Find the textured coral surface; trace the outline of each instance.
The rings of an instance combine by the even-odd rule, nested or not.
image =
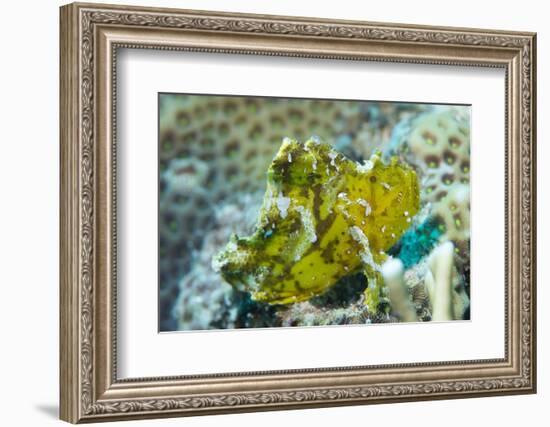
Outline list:
[[[469,261],[469,249],[470,229],[469,225],[470,207],[469,187],[470,179],[470,136],[469,113],[466,107],[442,108],[402,121],[394,130],[387,155],[396,155],[416,169],[421,177],[422,201],[432,206],[432,214],[439,223],[443,238],[455,242],[457,252],[463,261]]]
[[[366,291],[374,283],[363,274],[342,277],[331,284],[320,286],[312,298],[285,305],[273,305],[254,297],[245,287],[233,288],[211,265],[212,259],[229,243],[231,234],[242,236],[254,233],[266,188],[266,173],[285,137],[303,143],[314,135],[348,158],[361,163],[369,159],[375,149],[380,150],[386,164],[395,154],[415,171],[420,183],[420,211],[411,217],[405,234],[382,249],[392,256],[402,259],[404,266],[404,280],[420,320],[430,320],[432,308],[429,293],[424,284],[427,268],[423,268],[430,253],[440,242],[453,241],[456,251],[454,281],[456,289],[469,289],[469,113],[468,107],[434,106],[423,104],[221,96],[162,94],[160,98],[159,128],[159,293],[161,330],[179,330],[279,326],[298,326],[399,321],[400,317],[390,306],[376,314],[368,310]],[[301,214],[289,206],[288,216]],[[380,235],[367,237],[371,246]],[[322,192],[331,192],[330,186],[325,185]],[[355,206],[358,212],[366,206]]]

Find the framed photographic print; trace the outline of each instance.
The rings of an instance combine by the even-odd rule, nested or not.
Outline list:
[[[536,326],[535,34],[530,33],[88,4],[73,4],[61,7],[61,352],[61,418],[72,423],[84,422],[527,393],[536,392]]]

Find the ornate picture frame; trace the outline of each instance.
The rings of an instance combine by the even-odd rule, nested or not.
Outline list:
[[[346,21],[75,3],[61,7],[60,70],[61,201],[60,208],[60,418],[71,423],[347,405],[529,393],[536,393],[536,100],[536,34],[530,33]],[[166,377],[121,379],[117,377],[117,249],[116,66],[118,48],[166,50],[420,64],[501,68],[505,73],[505,185],[506,189],[505,236],[505,357],[496,359],[335,367]]]

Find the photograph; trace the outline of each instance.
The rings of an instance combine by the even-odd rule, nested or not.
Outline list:
[[[470,320],[470,105],[417,103],[370,100],[313,99],[185,93],[158,93],[159,264],[159,328],[160,332],[222,329],[354,325],[387,323]]]

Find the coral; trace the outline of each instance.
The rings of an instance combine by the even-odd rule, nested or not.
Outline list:
[[[432,320],[437,321],[446,321],[453,320],[454,316],[454,312],[452,304],[452,278],[453,256],[453,246],[451,242],[446,242],[437,248],[430,257],[429,262],[430,268],[425,278],[425,283],[429,293],[432,304]]]
[[[171,162],[170,167],[161,175],[161,187],[164,196],[160,198],[160,210],[162,217],[160,222],[161,248],[161,259],[163,255],[162,251],[169,249],[178,251],[183,254],[184,250],[193,250],[201,242],[202,236],[195,230],[203,230],[208,227],[212,218],[211,214],[212,210],[210,197],[203,185],[208,173],[208,168],[203,162],[186,159],[178,159]],[[196,215],[197,209],[203,215]]]
[[[444,321],[462,319],[465,312],[469,304],[469,299],[462,284],[457,285],[455,280],[456,274],[456,270],[454,267],[454,247],[452,242],[445,242],[436,248],[429,257],[428,262],[429,270],[425,276],[425,284],[429,294],[432,305],[432,321]]]
[[[208,167],[203,162],[187,159],[175,159],[160,177],[159,218],[159,272],[160,284],[159,291],[161,318],[161,330],[173,330],[177,321],[170,315],[172,307],[179,294],[178,282],[191,265],[193,252],[199,248],[206,232],[210,229],[215,215],[207,189],[203,186],[208,172]]]
[[[440,231],[439,242],[451,240],[455,245],[460,264],[469,264],[469,220],[470,212],[469,193],[470,171],[470,131],[468,111],[467,107],[442,107],[401,122],[395,128],[392,134],[391,142],[386,151],[386,156],[398,155],[401,159],[415,168],[421,181],[421,200],[423,205],[429,205],[433,223],[437,223]]]
[[[213,259],[213,268],[220,270],[226,281],[238,288],[251,292],[253,299],[274,304],[286,304],[304,301],[322,293],[343,277],[362,270],[369,279],[365,302],[370,312],[375,313],[383,296],[379,270],[388,250],[408,227],[419,206],[419,190],[416,175],[413,170],[393,160],[386,166],[375,153],[363,165],[349,160],[318,139],[313,137],[303,144],[286,138],[268,170],[267,187],[256,230],[250,237],[233,237],[223,251]]]
[[[378,323],[389,323],[398,321],[398,318],[385,313],[379,312],[374,314],[370,313],[366,305],[361,300],[348,305],[328,308],[313,304],[311,300],[286,306],[278,310],[277,315],[281,320],[281,326],[321,326]]]
[[[353,144],[360,155],[364,158],[368,158],[374,150],[384,150],[390,143],[393,129],[400,123],[404,122],[422,113],[432,110],[432,106],[426,104],[406,103],[367,103],[363,106],[364,118],[356,132],[352,133],[354,139]],[[345,134],[344,137],[348,136],[351,141],[352,138]],[[338,142],[343,138],[340,135]]]
[[[379,323],[387,323],[399,320],[385,311],[371,312],[365,304],[365,297],[364,292],[368,285],[367,279],[362,272],[344,277],[320,295],[313,297],[307,301],[277,307],[276,315],[280,320],[282,326],[314,326],[333,325]]]
[[[342,101],[220,96],[169,95],[161,97],[160,112],[160,151],[161,171],[165,170],[173,159],[196,159],[212,166],[204,183],[214,201],[222,199],[230,192],[238,190],[251,192],[263,188],[265,171],[285,135],[290,135],[298,139],[304,139],[313,133],[330,141],[358,126],[363,121],[361,104],[354,101]]]
[[[408,289],[405,283],[403,264],[400,260],[391,258],[383,264],[381,272],[389,292],[389,297],[392,311],[396,313],[402,322],[412,322],[418,320],[416,310],[409,295]]]
[[[414,113],[427,110],[431,107],[423,104],[370,102],[337,100],[246,97],[236,96],[204,96],[171,94],[160,96],[160,150],[161,171],[165,170],[173,159],[196,159],[216,166],[208,178],[208,185],[216,199],[221,198],[227,188],[251,191],[262,188],[263,174],[285,135],[302,141],[313,134],[318,135],[321,139],[352,148],[357,153],[368,159],[373,148],[380,148],[389,141],[390,131],[396,123]],[[245,175],[250,179],[243,179],[235,173],[235,165],[244,167]],[[227,182],[227,177],[232,177],[235,181]]]
[[[404,272],[405,282],[409,288],[418,313],[422,313],[424,320],[456,320],[469,318],[469,297],[466,291],[466,285],[465,277],[460,273],[455,262],[454,245],[447,241],[434,248],[430,254],[419,263]],[[443,315],[440,313],[448,313]]]
[[[423,203],[439,201],[447,195],[447,188],[456,183],[469,184],[470,174],[470,133],[469,122],[460,108],[452,108],[438,109],[433,112],[426,113],[400,123],[394,130],[389,148],[387,152],[389,156],[397,155],[403,160],[415,168],[422,179],[422,199]]]
[[[382,265],[382,274],[389,290],[389,296],[392,313],[405,322],[430,320],[435,321],[446,321],[463,319],[469,317],[469,298],[466,291],[463,278],[459,275],[454,263],[454,245],[448,241],[439,245],[419,263],[405,271],[401,260],[392,257]]]
[[[433,218],[429,218],[424,220],[419,226],[413,226],[405,232],[399,241],[388,253],[395,256],[403,262],[404,268],[408,268],[416,264],[436,246],[444,230],[441,226],[441,220]]]
[[[469,259],[470,225],[470,185],[457,183],[450,187],[446,196],[433,206],[432,211],[433,218],[438,224],[439,229],[446,240],[451,241],[455,244],[455,251],[459,257],[460,262],[464,263],[464,260]]]
[[[262,198],[244,195],[237,198],[233,203],[229,203],[219,208],[212,220],[212,230],[203,236],[204,241],[201,249],[193,253],[192,262],[192,267],[183,277],[179,284],[179,293],[172,313],[178,324],[178,329],[185,330],[210,329],[214,325],[223,323],[225,328],[237,327],[243,311],[232,287],[223,281],[219,273],[212,270],[211,265],[212,256],[218,252],[226,243],[232,233],[246,233],[251,231],[253,227],[256,213],[259,208],[255,201]],[[250,215],[252,211],[254,216]]]

